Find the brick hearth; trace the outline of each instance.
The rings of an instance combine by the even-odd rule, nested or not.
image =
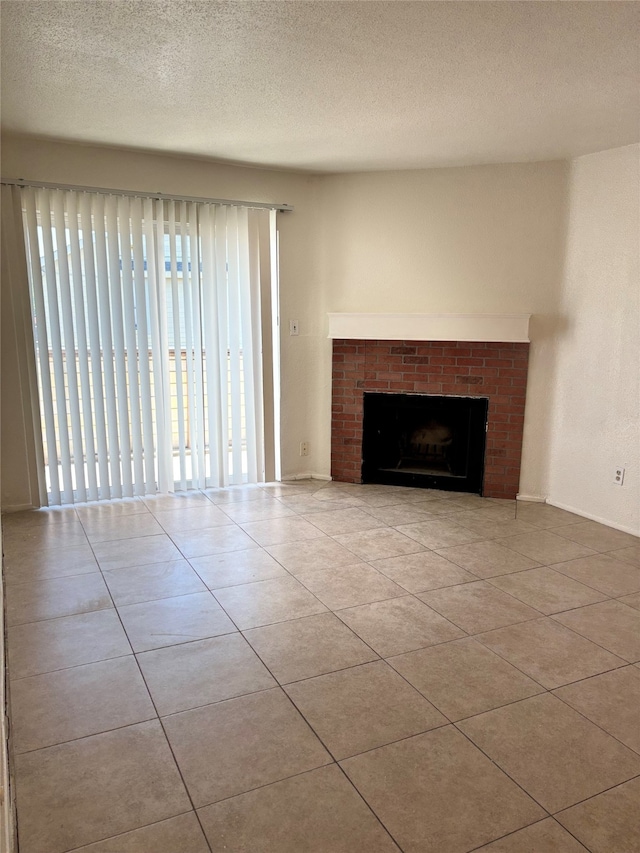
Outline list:
[[[438,342],[335,339],[333,343],[331,474],[334,480],[361,484],[362,454],[363,397],[365,391],[487,397],[489,401],[483,494],[488,497],[515,498],[519,483],[529,348],[529,343],[472,342]]]

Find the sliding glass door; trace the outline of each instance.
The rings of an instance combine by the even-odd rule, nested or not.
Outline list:
[[[272,418],[272,407],[265,397],[263,375],[270,357],[273,308],[271,275],[276,213],[242,207],[60,190],[24,188],[22,196],[34,329],[45,475],[50,504],[124,497],[177,489],[200,488],[264,480],[272,447],[265,448],[265,418]]]

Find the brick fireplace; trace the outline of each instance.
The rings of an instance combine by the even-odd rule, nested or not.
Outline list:
[[[364,392],[447,395],[471,397],[478,396],[488,398],[488,418],[485,455],[483,494],[488,497],[515,499],[519,484],[529,349],[529,342],[428,341],[333,338],[331,473],[334,480],[353,483],[362,483],[363,398]]]

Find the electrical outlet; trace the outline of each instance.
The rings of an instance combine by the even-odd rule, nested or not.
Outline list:
[[[301,442],[300,445],[300,457],[304,457],[309,455],[309,442]]]
[[[299,320],[290,320],[289,324],[290,332],[290,336],[299,336]]]
[[[615,467],[614,482],[615,484],[621,486],[623,485],[625,473],[625,468],[621,466]]]

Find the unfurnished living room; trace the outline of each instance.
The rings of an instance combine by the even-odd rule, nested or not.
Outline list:
[[[636,2],[338,2],[318,0],[1,0],[2,78],[1,495],[0,804],[3,853],[640,853],[640,4]]]

